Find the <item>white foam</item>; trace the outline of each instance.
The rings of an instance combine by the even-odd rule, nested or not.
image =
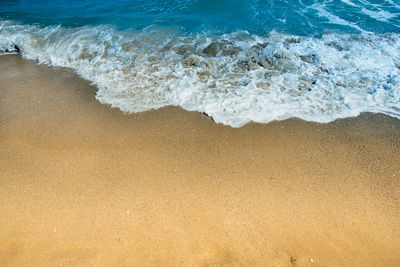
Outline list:
[[[341,0],[342,2],[348,5],[355,7],[359,7],[359,6],[352,2],[353,1],[347,0]]]
[[[326,23],[341,25],[353,28],[360,32],[361,33],[367,33],[369,32],[365,30],[358,26],[356,23],[348,21],[340,17],[329,12],[324,3],[316,3],[307,8],[312,9],[318,12],[318,16],[322,17],[327,19],[329,21]]]
[[[185,35],[165,29],[150,29],[141,32],[121,31],[105,26],[73,28],[27,26],[4,20],[0,33],[0,51],[14,52],[17,46],[24,57],[47,64],[72,68],[84,78],[90,80],[98,86],[97,99],[127,112],[138,112],[169,105],[179,106],[187,110],[204,112],[213,117],[216,122],[239,127],[251,121],[266,123],[270,121],[296,117],[310,121],[327,122],[340,118],[357,115],[361,112],[379,112],[400,118],[400,34],[377,35],[367,34],[348,35],[342,34],[327,34],[320,38],[294,36],[273,32],[266,36],[251,35],[245,31],[219,36],[209,34]]]
[[[360,0],[360,1],[364,6],[360,5],[362,13],[378,21],[389,23],[396,18],[400,16],[400,6],[395,4],[391,1],[387,1],[387,2],[391,8],[397,10],[397,12],[393,11],[389,12],[383,9],[383,5],[378,4],[369,2],[369,1],[364,0]],[[387,3],[385,7],[386,8],[388,8]]]

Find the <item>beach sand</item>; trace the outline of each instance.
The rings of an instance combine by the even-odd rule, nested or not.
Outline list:
[[[239,129],[216,124],[208,116],[174,107],[128,115],[95,100],[96,87],[79,77],[71,70],[40,65],[15,55],[0,56],[0,266],[400,266],[400,121],[384,115],[366,113],[356,118],[349,118],[326,124],[312,123],[294,119],[266,124],[251,123]]]

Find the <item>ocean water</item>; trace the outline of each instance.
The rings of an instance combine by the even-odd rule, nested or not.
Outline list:
[[[138,112],[170,105],[179,106],[187,110],[203,112],[212,117],[215,122],[239,127],[251,121],[264,123],[295,117],[310,121],[327,122],[340,118],[355,116],[362,112],[377,112],[400,118],[400,0],[165,0],[103,1],[83,0],[79,1],[43,0],[1,0],[0,5],[0,54],[19,53],[25,58],[51,65],[72,68],[82,77],[91,81],[98,86],[97,99],[127,112]]]

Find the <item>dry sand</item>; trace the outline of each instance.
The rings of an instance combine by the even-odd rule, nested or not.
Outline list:
[[[271,266],[400,266],[400,121],[383,115],[367,114],[326,124],[309,123],[296,119],[262,125],[253,123],[237,129],[215,124],[206,116],[172,107],[131,115],[124,115],[120,111],[98,103],[94,97],[96,88],[80,78],[70,70],[39,65],[14,55],[0,56],[0,266]]]

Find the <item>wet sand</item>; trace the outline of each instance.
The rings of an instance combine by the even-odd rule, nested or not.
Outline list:
[[[368,114],[324,124],[312,123],[294,119],[264,125],[252,123],[238,129],[216,124],[207,116],[173,107],[126,116],[118,110],[99,103],[94,97],[97,89],[68,69],[49,67],[24,60],[15,55],[0,56],[0,266],[400,266],[400,121],[384,115]]]

